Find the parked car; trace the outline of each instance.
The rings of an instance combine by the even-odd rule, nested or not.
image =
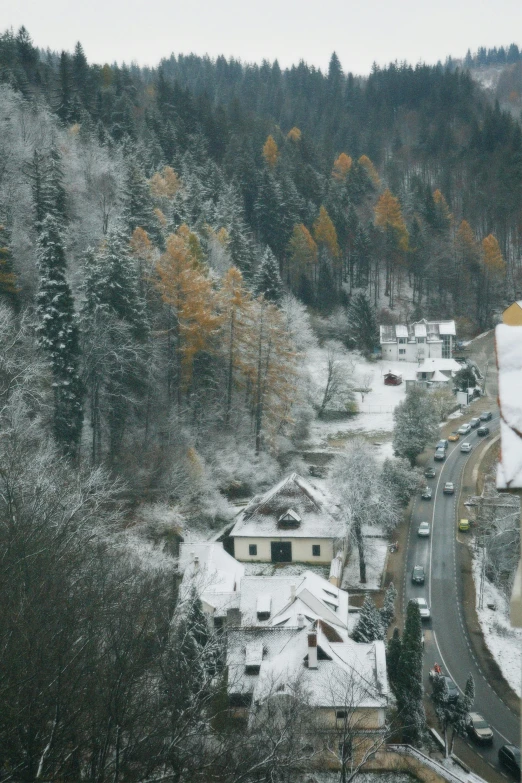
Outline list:
[[[429,486],[425,486],[421,493],[421,498],[424,500],[431,500],[432,496],[432,490]]]
[[[490,431],[488,426],[482,426],[477,429],[477,435],[480,436],[488,436]]]
[[[438,449],[440,448],[447,449],[449,444],[447,439],[440,439],[435,448]]]
[[[425,599],[423,598],[416,598],[412,600],[417,602],[419,606],[420,615],[422,620],[429,619],[431,615],[429,607]]]
[[[454,484],[451,482],[446,482],[443,489],[443,493],[446,494],[454,494]]]
[[[471,452],[472,448],[472,444],[468,442],[463,442],[460,446],[460,451],[464,453],[468,453]]]
[[[446,450],[441,448],[442,449],[436,449],[434,456],[434,460],[441,461],[445,460],[446,458]]]
[[[418,530],[418,536],[425,537],[429,537],[430,533],[430,524],[426,521],[424,521],[420,523]]]
[[[466,435],[470,433],[471,431],[471,427],[469,423],[466,423],[459,427],[458,431],[459,435]]]
[[[492,412],[490,411],[489,411],[482,413],[479,417],[481,421],[488,421],[492,419]]]
[[[519,779],[520,779],[521,767],[521,757],[520,748],[510,744],[506,744],[499,749],[498,754],[499,763],[507,769]]]
[[[436,472],[435,468],[431,467],[428,467],[424,472],[424,476],[427,478],[435,478],[436,476]]]
[[[480,417],[475,417],[471,419],[469,423],[472,429],[473,429],[477,428],[480,424]]]
[[[467,715],[466,724],[466,728],[470,736],[478,742],[483,743],[493,743],[493,733],[489,725],[482,715],[476,712],[472,712]]]
[[[413,567],[411,579],[413,583],[418,584],[424,584],[425,580],[425,572],[424,567],[420,565],[417,565]]]
[[[453,431],[448,437],[448,441],[455,442],[459,440],[460,436],[459,432],[457,431]]]
[[[466,532],[470,530],[470,524],[469,519],[462,518],[459,520],[458,527],[459,531]]]

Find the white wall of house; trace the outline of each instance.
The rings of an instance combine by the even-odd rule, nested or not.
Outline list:
[[[237,560],[247,562],[271,562],[271,542],[292,542],[292,562],[303,562],[325,564],[329,564],[335,555],[333,539],[315,538],[294,538],[290,537],[270,538],[238,537],[234,537],[234,555]],[[313,545],[320,546],[320,555],[312,555],[312,549]],[[257,554],[253,555],[249,554],[249,546],[254,544],[257,548]]]
[[[427,342],[423,343],[413,342],[409,342],[401,343],[397,342],[381,344],[382,354],[382,358],[392,361],[403,361],[414,362],[428,358],[442,358],[442,350],[443,344],[441,340],[436,342]]]

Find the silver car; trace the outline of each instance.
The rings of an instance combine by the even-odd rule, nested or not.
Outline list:
[[[423,598],[416,598],[412,600],[414,600],[418,603],[421,619],[423,620],[430,619],[431,615],[429,607],[425,599]]]

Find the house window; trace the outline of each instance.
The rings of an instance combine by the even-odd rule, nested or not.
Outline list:
[[[252,556],[256,556],[257,554],[257,545],[255,544],[250,544],[249,547],[249,555]]]
[[[218,630],[222,629],[224,624],[224,618],[222,617],[214,617],[213,620],[213,624],[215,629]]]
[[[400,355],[404,355],[406,353],[406,349],[399,349],[399,353]]]
[[[418,336],[417,341],[420,344],[424,344],[426,340],[426,338],[424,337],[419,337]]]
[[[344,720],[347,716],[347,712],[343,710],[337,710],[336,713],[336,719],[339,720]]]
[[[402,337],[398,339],[399,344],[405,344],[407,342],[407,338]]]
[[[320,545],[312,545],[312,555],[315,556],[320,556],[321,552],[321,548]]]

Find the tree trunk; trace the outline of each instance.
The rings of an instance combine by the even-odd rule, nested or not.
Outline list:
[[[359,558],[360,580],[362,583],[366,583],[366,565],[364,547],[364,542],[362,532],[362,528],[361,523],[357,521],[354,526],[354,531],[356,539],[358,551]]]

